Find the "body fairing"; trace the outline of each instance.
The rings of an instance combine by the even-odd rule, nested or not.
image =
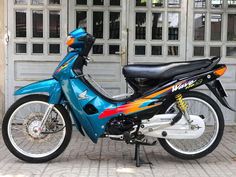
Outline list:
[[[48,93],[49,97],[49,103],[54,104],[59,104],[60,101],[65,102],[69,105],[72,112],[73,118],[77,126],[77,129],[81,125],[86,133],[91,139],[95,144],[100,136],[104,134],[106,123],[112,118],[100,119],[97,117],[106,109],[112,109],[116,108],[118,104],[114,103],[110,103],[106,101],[97,95],[84,83],[77,77],[72,68],[75,61],[79,55],[77,51],[73,51],[68,53],[68,54],[60,63],[56,69],[53,75],[54,78],[37,82],[31,84],[21,88],[15,92],[15,95],[19,95],[35,93],[40,93],[44,92]],[[91,115],[86,114],[83,107],[88,104],[93,104],[99,112]],[[78,97],[80,93],[85,92],[83,91],[87,90],[87,99],[82,100]]]
[[[65,62],[58,67],[55,72],[53,76],[57,79],[60,84],[62,88],[63,95],[64,95],[66,100],[70,106],[72,112],[74,116],[75,122],[79,122],[82,126],[87,135],[91,138],[92,141],[96,143],[99,137],[104,134],[106,123],[112,118],[100,119],[97,117],[106,109],[113,109],[117,107],[117,104],[108,102],[94,93],[73,71],[73,65],[76,59],[77,54],[71,55],[70,59],[65,60]],[[89,115],[84,111],[84,107],[88,104],[91,104],[95,106],[98,111],[96,114]],[[80,99],[78,95],[87,90],[86,99]]]
[[[106,102],[98,96],[91,91],[83,82],[78,79],[72,79],[68,80],[61,80],[63,92],[65,93],[65,96],[70,105],[71,109],[78,120],[82,126],[87,135],[91,138],[93,142],[97,142],[97,140],[104,132],[106,123],[111,119],[109,118],[103,119],[99,119],[98,117],[104,110],[105,109],[113,109],[117,107],[116,104],[113,104]],[[89,115],[85,113],[84,109],[83,109],[86,104],[91,104],[95,106],[98,111],[96,114]],[[78,95],[87,90],[87,99],[79,99]],[[77,86],[80,85],[80,87]]]

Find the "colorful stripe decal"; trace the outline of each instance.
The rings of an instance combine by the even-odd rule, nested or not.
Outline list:
[[[148,105],[152,102],[157,101],[156,99],[162,95],[163,94],[167,92],[171,91],[172,87],[173,86],[171,86],[162,90],[140,99],[133,101],[135,102],[130,102],[126,104],[120,106],[114,109],[107,109],[100,114],[99,117],[100,119],[109,117],[114,116],[121,114],[128,115],[137,112],[149,109],[159,105],[161,104],[159,103],[151,105]],[[151,100],[152,99],[154,100]]]

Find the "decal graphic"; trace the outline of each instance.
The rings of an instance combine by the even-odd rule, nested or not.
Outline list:
[[[138,113],[136,112],[142,111],[158,106],[162,104],[161,102],[157,102],[159,99],[160,98],[179,90],[184,89],[190,89],[193,87],[200,85],[203,81],[203,79],[198,79],[200,80],[194,79],[196,80],[185,81],[181,81],[177,83],[162,90],[156,92],[152,94],[136,100],[132,102],[127,103],[116,108],[112,109],[109,108],[102,112],[99,116],[100,119],[105,118],[111,117],[112,116],[116,116],[120,114],[128,115],[134,113]],[[149,104],[151,103],[155,102],[154,103],[156,104]]]
[[[72,57],[66,62],[58,68],[55,72],[55,74],[56,74],[68,66],[69,62],[77,57],[78,56],[73,56],[75,57]]]
[[[162,102],[157,102],[156,104],[148,105],[144,107],[141,105],[143,105],[147,102],[150,102],[150,99],[154,100],[152,102],[156,101],[158,97],[161,97],[163,93],[164,94],[167,94],[170,90],[171,92],[171,86],[162,90],[152,94],[140,99],[136,100],[132,102],[127,103],[118,107],[114,109],[111,109],[109,108],[102,112],[99,116],[100,119],[118,115],[120,114],[124,114],[126,115],[134,113],[145,110],[158,106],[162,104]]]
[[[68,66],[68,63],[65,63],[65,64],[58,68],[55,73],[58,73],[59,72]]]
[[[203,80],[204,79],[201,79],[197,80],[195,84],[194,85],[194,86],[198,86],[198,85],[202,84]]]
[[[188,89],[194,86],[194,83],[198,80],[190,80],[192,81],[188,81],[184,83],[177,84],[172,87],[172,92],[174,92],[180,90],[184,88]]]
[[[88,99],[89,97],[87,95],[87,90],[85,90],[85,91],[79,94],[79,100]]]

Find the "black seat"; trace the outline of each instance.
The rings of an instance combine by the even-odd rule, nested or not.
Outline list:
[[[199,70],[200,70],[207,67],[211,64],[212,64],[212,60],[208,59],[202,59],[204,60],[199,60],[183,62],[176,62],[157,64],[137,64],[127,65],[123,67],[123,73],[126,78],[142,78],[160,80],[164,80],[172,78],[177,75],[183,74],[194,71]]]

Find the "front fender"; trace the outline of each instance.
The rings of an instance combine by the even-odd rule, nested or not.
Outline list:
[[[16,95],[20,95],[36,93],[40,93],[44,92],[48,93],[49,97],[49,103],[52,104],[59,104],[61,100],[62,92],[61,86],[59,82],[56,80],[52,78],[50,79],[44,80],[30,84],[19,89],[13,94]]]

